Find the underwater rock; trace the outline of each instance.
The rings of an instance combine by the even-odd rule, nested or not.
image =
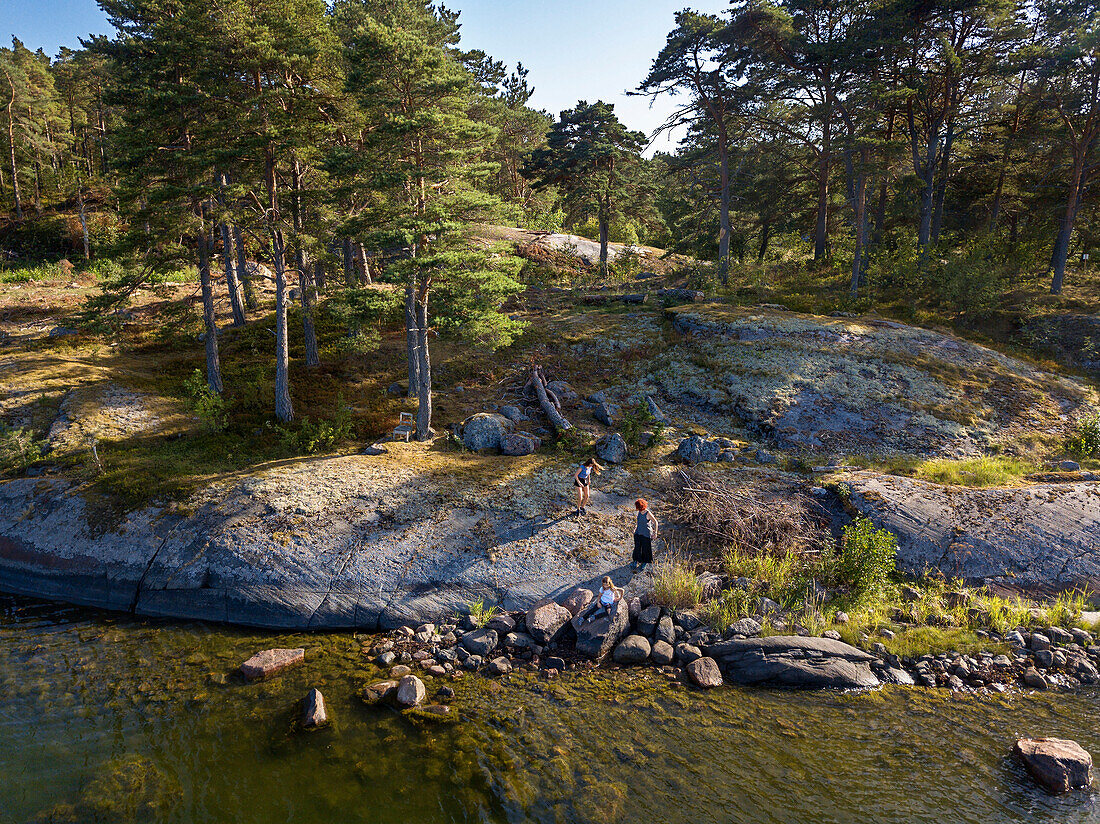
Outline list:
[[[1051,792],[1063,792],[1073,789],[1083,789],[1090,786],[1092,779],[1092,757],[1076,741],[1053,738],[1018,739],[1013,750],[1021,759],[1028,771],[1037,782]]]
[[[127,754],[110,760],[103,771],[90,782],[82,793],[80,806],[92,814],[79,820],[109,821],[113,824],[138,824],[164,821],[182,799],[182,790],[178,782],[158,768],[150,759],[134,754]]]
[[[248,680],[252,681],[265,679],[304,661],[304,648],[273,648],[258,653],[247,660],[240,667],[241,674]]]
[[[304,699],[302,726],[308,729],[320,727],[328,724],[329,720],[323,695],[318,689],[312,688]]]
[[[414,675],[406,675],[400,681],[397,686],[396,697],[398,704],[405,707],[414,707],[421,703],[426,697],[426,689],[422,680]]]
[[[377,703],[395,697],[398,686],[398,681],[394,680],[388,680],[368,685],[360,691],[359,696],[365,703]]]

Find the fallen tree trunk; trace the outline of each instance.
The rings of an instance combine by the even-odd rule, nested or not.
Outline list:
[[[531,374],[525,389],[529,387],[533,388],[543,411],[559,435],[573,428],[571,423],[560,413],[560,403],[550,390],[546,389],[546,382],[540,366],[532,366]]]

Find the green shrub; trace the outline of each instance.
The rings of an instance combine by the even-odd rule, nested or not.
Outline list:
[[[874,594],[884,590],[896,568],[897,538],[886,529],[877,529],[867,518],[860,518],[844,528],[840,553],[836,563],[836,575],[857,594]]]
[[[338,394],[332,420],[321,419],[313,422],[309,417],[303,417],[297,427],[276,425],[275,429],[279,432],[282,445],[288,450],[301,454],[313,454],[325,451],[329,451],[341,442],[351,437],[353,430],[353,423],[349,409],[344,401],[343,394]]]
[[[11,427],[0,420],[0,474],[25,470],[42,456],[44,444],[36,439],[32,430],[19,427]]]
[[[481,628],[485,626],[497,614],[498,610],[496,606],[486,607],[483,597],[478,599],[467,604],[467,609],[471,620],[476,627]]]
[[[228,405],[224,398],[211,389],[201,369],[196,368],[192,374],[185,382],[185,389],[192,402],[193,409],[206,429],[211,432],[223,432],[228,426]]]
[[[646,401],[642,399],[634,406],[628,409],[623,416],[619,428],[624,440],[631,451],[636,453],[641,450],[641,437],[644,431],[649,430],[654,433],[654,441],[658,440],[663,428],[663,424],[657,422],[652,414]]]
[[[1083,458],[1100,457],[1100,412],[1093,411],[1080,415],[1077,419],[1073,433],[1066,439],[1065,448],[1072,455]]]
[[[757,596],[746,590],[734,589],[724,593],[718,598],[707,602],[700,607],[699,614],[704,623],[722,632],[738,620],[754,615],[756,611]]]

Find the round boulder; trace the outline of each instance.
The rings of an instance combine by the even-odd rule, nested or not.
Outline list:
[[[416,706],[422,702],[426,696],[426,689],[422,680],[418,677],[414,675],[406,675],[399,681],[396,693],[396,699],[398,704],[405,707],[411,707]]]
[[[689,663],[686,668],[689,676],[696,685],[703,688],[711,688],[721,686],[723,682],[721,672],[717,662],[709,657],[701,657]]]
[[[495,649],[498,643],[498,634],[496,630],[489,628],[485,628],[464,634],[461,640],[462,646],[469,652],[475,655],[485,656],[494,649]]]
[[[525,433],[505,434],[500,437],[500,451],[503,456],[524,456],[534,454],[541,445],[541,439]]]
[[[499,414],[482,412],[474,414],[463,422],[462,437],[463,443],[466,448],[473,451],[480,451],[486,449],[500,449],[503,437],[511,430],[512,424],[508,419]]]
[[[1016,742],[1014,751],[1037,782],[1051,792],[1063,792],[1073,789],[1084,789],[1089,787],[1092,781],[1092,757],[1076,741],[1053,738],[1034,739],[1021,739]]]
[[[534,605],[528,612],[525,620],[528,633],[539,645],[546,645],[556,638],[565,625],[574,617],[574,613],[567,607],[550,600],[545,600]]]
[[[595,451],[598,458],[610,464],[619,464],[623,462],[627,455],[627,445],[621,434],[617,433],[613,433],[600,439],[595,446]]]
[[[594,600],[594,595],[591,590],[583,588],[577,588],[572,591],[563,602],[563,606],[574,616],[578,614]]]
[[[651,646],[648,640],[640,635],[630,635],[617,645],[613,654],[613,658],[616,663],[628,665],[644,663],[649,657],[651,652]]]

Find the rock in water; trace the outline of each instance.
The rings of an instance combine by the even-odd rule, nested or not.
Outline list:
[[[616,663],[628,665],[644,663],[649,657],[651,652],[651,646],[648,640],[641,635],[629,635],[614,650],[613,658]]]
[[[501,656],[489,662],[488,669],[489,673],[493,675],[503,675],[508,674],[513,669],[510,660],[505,656]]]
[[[463,424],[462,437],[464,446],[473,451],[480,451],[484,449],[499,449],[504,435],[511,430],[512,422],[500,414],[482,412],[471,416]]]
[[[628,631],[630,623],[628,605],[624,599],[620,599],[612,608],[610,616],[603,616],[592,622],[585,621],[581,615],[573,619],[573,624],[577,632],[576,650],[587,657],[600,662],[609,653]]]
[[[283,648],[275,648],[262,651],[251,657],[240,666],[241,673],[249,681],[261,680],[272,676],[285,669],[303,662],[304,658],[304,648],[287,649]]]
[[[360,699],[367,703],[377,703],[395,696],[398,686],[398,681],[394,680],[389,680],[375,683],[363,688],[360,692]]]
[[[426,696],[426,689],[424,683],[416,675],[406,675],[399,681],[396,694],[396,699],[399,704],[405,707],[411,707],[416,706],[422,702]]]
[[[1073,789],[1087,788],[1092,782],[1092,757],[1076,741],[1053,738],[1021,739],[1016,742],[1014,750],[1035,780],[1051,792],[1063,792]]]
[[[620,464],[625,460],[627,453],[627,446],[621,434],[616,432],[599,440],[595,446],[595,451],[598,458],[610,464]]]
[[[329,721],[323,696],[319,689],[313,688],[308,693],[304,701],[302,724],[306,729],[320,727],[326,725]]]
[[[880,682],[870,669],[870,664],[877,659],[870,654],[844,643],[830,639],[796,636],[770,636],[747,639],[732,639],[708,647],[706,653],[716,660],[731,681],[744,684],[770,683],[796,687],[858,688],[879,686]]]
[[[471,653],[477,655],[484,656],[496,648],[498,641],[498,635],[496,630],[486,628],[467,633],[461,638],[461,643],[464,648]]]
[[[548,644],[557,637],[564,626],[570,621],[574,614],[570,609],[551,600],[545,600],[536,604],[528,611],[525,621],[529,635],[540,645]],[[591,592],[588,599],[591,600]]]
[[[703,657],[690,662],[686,668],[689,676],[696,685],[705,688],[720,687],[723,683],[722,675],[718,664],[713,658]]]

